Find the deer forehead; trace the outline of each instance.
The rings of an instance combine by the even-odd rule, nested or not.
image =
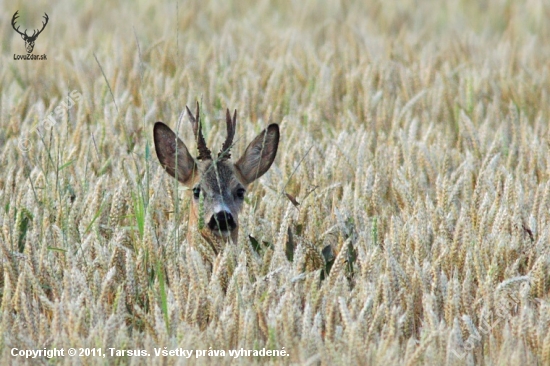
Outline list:
[[[200,162],[198,167],[199,169],[199,180],[198,182],[203,190],[211,193],[224,195],[230,192],[238,186],[246,187],[239,178],[238,173],[232,163],[228,161],[219,161],[216,163],[212,161],[207,161],[205,162]]]

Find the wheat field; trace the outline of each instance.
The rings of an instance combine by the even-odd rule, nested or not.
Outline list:
[[[550,365],[550,157],[548,150],[550,107],[550,5],[543,0],[427,1],[221,1],[175,0],[152,5],[145,1],[41,2],[30,4],[19,1],[1,3],[0,130],[1,364],[163,365],[248,364],[347,365]],[[217,150],[225,139],[224,109],[238,109],[235,156],[269,123],[280,123],[281,139],[276,160],[268,173],[250,187],[240,221],[239,240],[218,256],[222,275],[211,275],[202,258],[187,241],[190,193],[162,170],[154,151],[152,131],[155,121],[165,121],[195,151],[191,127],[184,107],[200,101],[207,144]],[[18,9],[22,28],[39,27],[44,11],[50,16],[48,25],[36,41],[34,54],[47,54],[47,61],[14,60],[14,54],[25,54],[24,42],[9,24]],[[64,349],[64,356],[25,358],[19,351]],[[67,356],[68,348],[101,350],[105,356]],[[271,356],[244,353],[272,351]],[[129,355],[135,349],[149,354]]]

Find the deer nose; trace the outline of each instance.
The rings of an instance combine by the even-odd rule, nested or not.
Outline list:
[[[225,231],[231,231],[235,229],[237,225],[231,213],[224,211],[220,211],[212,216],[208,224],[209,228],[214,231],[216,230]]]

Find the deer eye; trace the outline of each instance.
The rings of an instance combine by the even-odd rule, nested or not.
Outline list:
[[[236,193],[236,197],[240,199],[243,199],[244,198],[245,190],[246,189],[240,188],[238,189],[237,189]]]
[[[201,187],[197,186],[193,188],[193,194],[195,199],[199,199],[200,195],[200,188]]]

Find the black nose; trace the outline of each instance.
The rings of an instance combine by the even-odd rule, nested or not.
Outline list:
[[[209,228],[214,231],[220,230],[221,231],[231,231],[236,228],[236,224],[231,213],[226,211],[222,211],[213,215],[210,220],[208,224]]]

